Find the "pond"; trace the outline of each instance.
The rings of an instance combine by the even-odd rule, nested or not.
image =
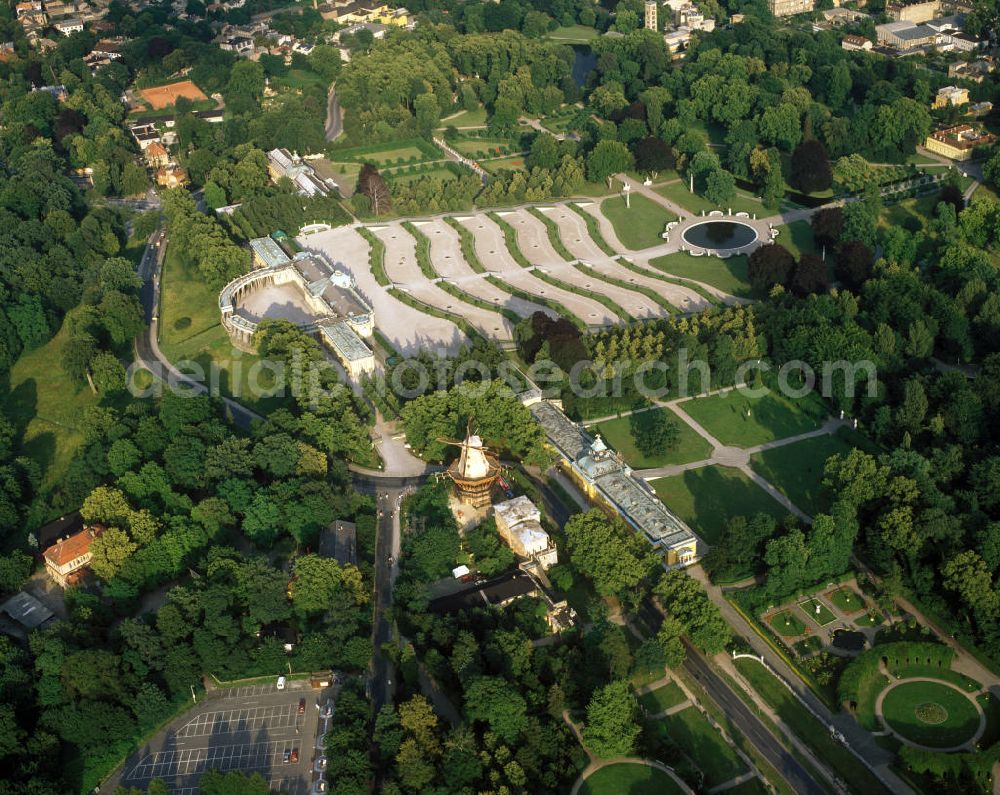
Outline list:
[[[715,249],[736,249],[748,245],[757,239],[757,232],[750,226],[743,223],[731,221],[707,221],[690,227],[683,232],[683,238],[686,243],[700,248]]]
[[[860,652],[865,648],[866,638],[864,634],[860,632],[840,629],[834,632],[832,643],[836,648],[851,652]]]

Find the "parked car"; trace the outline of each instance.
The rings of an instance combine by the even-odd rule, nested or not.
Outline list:
[[[291,763],[297,763],[299,759],[298,749],[291,749]]]
[[[300,698],[298,706],[298,714],[300,715],[304,714],[306,705],[306,698]]]
[[[277,690],[284,690],[286,685],[286,676],[279,676],[277,680]]]
[[[290,761],[291,751],[287,749],[284,751],[283,758],[283,762],[287,764]]]

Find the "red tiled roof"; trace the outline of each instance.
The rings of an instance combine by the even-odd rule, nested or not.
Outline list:
[[[53,545],[44,551],[44,556],[48,562],[58,568],[66,565],[88,552],[93,539],[102,533],[104,529],[100,524],[87,527],[75,534]]]

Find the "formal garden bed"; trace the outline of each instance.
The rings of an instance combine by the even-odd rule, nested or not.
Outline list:
[[[639,250],[659,245],[664,242],[661,236],[667,223],[677,218],[663,206],[644,196],[634,193],[629,199],[628,208],[623,197],[614,197],[606,199],[600,205],[601,212],[613,225],[616,235],[623,245],[632,250]]]
[[[810,597],[798,603],[798,607],[812,620],[820,626],[826,626],[832,623],[836,620],[835,614],[824,604],[814,597]]]
[[[839,610],[846,615],[851,615],[859,612],[865,609],[866,605],[865,600],[853,589],[848,586],[844,586],[827,592],[823,595]]]
[[[807,625],[797,616],[790,610],[782,610],[769,616],[765,619],[769,626],[783,638],[795,638],[805,634],[808,630]]]

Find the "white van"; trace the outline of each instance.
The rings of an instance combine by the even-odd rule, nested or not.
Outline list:
[[[285,689],[286,681],[286,676],[279,676],[277,680],[277,690],[281,691]]]

